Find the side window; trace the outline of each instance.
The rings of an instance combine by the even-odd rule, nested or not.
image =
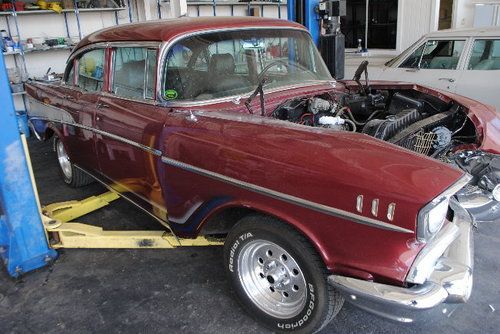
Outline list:
[[[103,86],[104,72],[104,49],[97,49],[88,52],[81,56],[78,62],[78,73],[77,86],[87,91],[92,92],[101,91]]]
[[[500,70],[500,40],[475,40],[474,43],[472,52],[467,68],[469,70]]]
[[[66,85],[71,86],[75,85],[74,84],[74,63],[73,60],[70,64],[69,63],[65,72],[66,73],[65,80],[64,80]]]
[[[132,47],[130,48],[125,47],[116,49],[114,53],[112,87],[113,93],[121,97],[136,99],[154,98],[155,68],[156,70],[156,50],[139,47]]]
[[[449,69],[453,70],[457,68],[460,57],[464,48],[465,42],[464,40],[429,40],[414,51],[411,55],[407,57],[399,67],[404,68],[439,69]]]

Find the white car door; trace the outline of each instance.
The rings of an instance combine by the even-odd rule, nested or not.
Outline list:
[[[413,50],[408,55],[385,67],[377,79],[410,82],[432,87],[451,92],[456,92],[456,84],[460,74],[459,68],[463,68],[465,49],[467,38],[431,38],[416,45]]]
[[[479,101],[496,107],[497,112],[500,112],[500,38],[475,38],[465,63],[465,69],[457,82],[456,89],[457,94],[463,95]]]

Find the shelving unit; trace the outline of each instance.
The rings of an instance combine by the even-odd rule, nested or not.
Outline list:
[[[118,12],[127,9],[122,7],[118,8],[77,8],[77,0],[74,0],[74,8],[63,9],[61,13],[57,13],[51,10],[27,10],[19,11],[13,10],[0,12],[0,18],[4,16],[6,23],[6,29],[11,37],[15,37],[20,41],[26,36],[21,36],[20,27],[18,21],[19,17],[47,15],[61,15],[64,19],[66,37],[70,39],[70,29],[68,21],[68,15],[74,15],[73,21],[76,19],[76,26],[78,34],[78,38],[82,39],[82,30],[80,24],[80,13],[89,13],[110,12],[114,13],[115,24],[118,24]],[[64,46],[46,47],[37,47],[32,49],[16,50],[12,52],[3,52],[3,56],[12,56],[14,65],[26,74],[22,76],[29,75],[26,64],[26,56],[30,54],[46,52],[52,52],[64,50],[71,51],[74,45],[62,45]],[[13,93],[11,95],[22,99],[22,105],[26,111],[25,91]],[[19,108],[21,100],[16,100]],[[14,0],[11,1],[14,7]]]
[[[234,6],[245,6],[247,15],[250,15],[251,8],[258,6],[260,9],[260,15],[264,17],[264,8],[273,6],[277,7],[278,13],[278,18],[282,18],[282,9],[286,10],[287,0],[271,1],[247,1],[243,2],[231,0],[216,0],[194,1],[187,0],[188,7],[196,7],[197,16],[200,16],[200,7],[205,6],[212,6],[212,15],[217,16],[216,10],[217,6],[230,6],[230,12],[231,16],[234,16]],[[168,0],[163,0],[162,3],[164,4],[168,4],[171,2]],[[158,18],[161,18],[160,14]]]

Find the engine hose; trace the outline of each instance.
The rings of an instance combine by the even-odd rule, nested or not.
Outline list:
[[[355,119],[351,111],[348,108],[347,113],[348,115],[351,120],[357,125],[363,126],[376,116],[377,114],[381,112],[381,110],[377,110],[372,113],[366,120],[365,122],[360,122]]]
[[[356,132],[357,131],[357,127],[355,123],[352,121],[348,119],[344,119],[345,122],[351,125],[352,129],[352,132]]]

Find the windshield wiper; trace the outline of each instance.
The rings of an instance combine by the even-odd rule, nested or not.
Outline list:
[[[251,103],[255,97],[256,97],[259,93],[260,97],[261,117],[265,115],[265,104],[263,87],[264,85],[267,81],[267,77],[264,76],[260,81],[257,87],[244,103],[250,113],[252,114],[254,113],[251,107]]]

